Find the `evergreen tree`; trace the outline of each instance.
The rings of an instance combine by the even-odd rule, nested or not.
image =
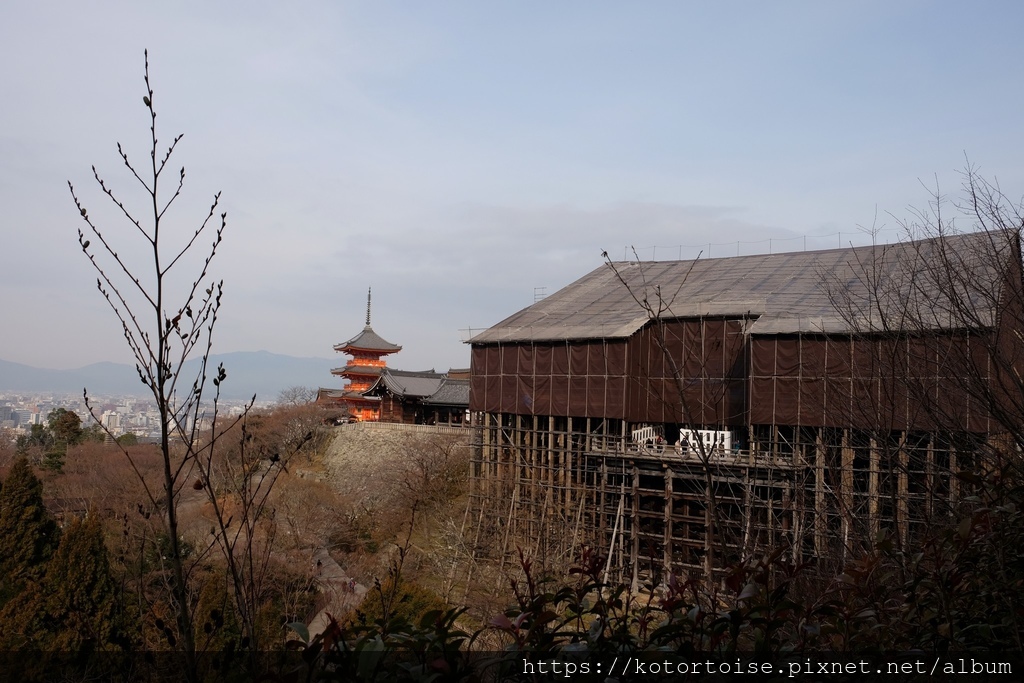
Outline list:
[[[30,433],[19,435],[16,442],[16,447],[18,455],[27,455],[30,450],[47,450],[53,448],[54,442],[52,433],[43,424],[33,424],[30,428]]]
[[[0,610],[0,651],[38,651],[40,656],[7,658],[0,666],[0,678],[8,680],[69,680],[87,673],[95,679],[115,680],[121,666],[108,653],[129,652],[139,630],[138,621],[132,619],[118,599],[123,595],[112,576],[100,521],[94,513],[84,520],[74,519],[63,536],[57,549],[47,564],[45,575],[40,582],[31,581]],[[103,657],[94,657],[97,652],[105,653]]]
[[[58,408],[49,414],[47,418],[49,429],[56,441],[65,447],[80,443],[84,440],[85,433],[82,427],[81,420],[77,414],[62,408]]]
[[[43,505],[42,496],[42,484],[32,470],[26,458],[18,459],[12,467],[0,491],[0,605],[5,604],[29,583],[40,581],[45,573],[46,565],[59,540],[59,529]]]
[[[98,515],[92,511],[84,520],[74,519],[64,534],[58,548],[49,562],[43,586],[45,593],[45,623],[49,649],[66,651],[119,649],[127,645],[126,619],[118,599],[120,591],[112,576],[101,524]]]

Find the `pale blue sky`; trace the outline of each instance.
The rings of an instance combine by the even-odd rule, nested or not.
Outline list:
[[[374,329],[405,349],[390,362],[406,370],[469,365],[462,329],[487,327],[532,302],[535,286],[553,291],[600,265],[602,248],[619,257],[630,244],[644,257],[693,257],[700,249],[678,246],[713,243],[712,256],[736,254],[735,242],[808,236],[808,249],[869,240],[857,226],[896,227],[898,217],[929,199],[919,180],[955,195],[965,155],[1013,196],[1024,194],[1022,107],[1024,5],[1018,2],[305,2],[13,2],[0,6],[0,207],[0,292],[5,310],[0,358],[47,367],[72,367],[99,360],[127,361],[116,323],[91,285],[94,279],[74,240],[78,222],[65,185],[70,178],[97,218],[111,217],[89,181],[93,163],[133,201],[140,200],[119,168],[115,141],[143,160],[148,127],[142,102],[142,51],[148,47],[163,139],[185,132],[176,160],[188,169],[185,199],[173,219],[188,230],[212,193],[220,189],[230,222],[217,272],[226,282],[225,306],[216,351],[265,350],[302,356],[332,356],[331,346],[357,333],[363,322],[366,287],[374,286]],[[769,250],[763,243],[740,245],[741,254]],[[802,238],[772,245],[800,249]]]

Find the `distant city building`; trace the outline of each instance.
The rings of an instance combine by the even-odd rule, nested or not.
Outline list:
[[[109,431],[116,434],[121,430],[121,416],[115,411],[107,411],[102,414],[102,422],[104,427]]]
[[[11,429],[17,425],[17,415],[13,407],[9,405],[2,405],[0,408],[0,427]]]

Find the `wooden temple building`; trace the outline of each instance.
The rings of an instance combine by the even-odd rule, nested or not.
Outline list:
[[[469,379],[458,379],[459,370],[452,370],[448,373],[404,371],[385,368],[375,383],[364,393],[367,398],[377,398],[380,402],[380,420],[394,423],[462,426],[467,423],[467,411],[469,400]]]
[[[1024,434],[1012,432],[1024,422],[1024,304],[1019,237],[1016,233],[983,232],[869,247],[685,261],[609,263],[472,338],[470,407],[479,423],[471,467],[472,516],[480,551],[505,560],[521,548],[538,561],[565,567],[585,544],[608,555],[613,577],[627,582],[674,573],[707,573],[781,547],[796,562],[841,561],[850,551],[868,546],[883,532],[900,544],[913,543],[934,520],[947,519],[966,492],[962,474],[998,457],[1015,457]]]

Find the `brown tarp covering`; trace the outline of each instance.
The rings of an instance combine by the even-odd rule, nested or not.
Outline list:
[[[699,319],[664,323],[660,329],[651,324],[628,340],[474,345],[472,353],[471,409],[477,411],[624,419],[634,422],[686,423],[738,427],[753,424],[847,427],[887,430],[951,428],[985,432],[991,425],[985,404],[966,390],[966,377],[990,377],[989,341],[962,333],[905,338],[857,338],[816,335],[744,336],[741,320]]]
[[[630,368],[627,419],[636,422],[656,422],[738,426],[745,425],[745,381],[746,371],[745,344],[742,320],[702,318],[667,322],[660,326],[650,325],[631,338],[629,344]]]
[[[623,419],[637,423],[686,423],[711,426],[781,425],[889,430],[987,431],[1024,422],[1024,282],[1018,232],[997,230],[856,249],[683,262],[623,263],[601,268],[471,339],[473,364],[470,405],[476,411]],[[675,320],[649,322],[636,302],[636,292],[672,291]],[[912,334],[874,334],[879,330],[913,330]]]
[[[597,340],[575,343],[521,343],[474,346],[472,353],[472,370],[470,404],[472,410],[530,415],[565,415],[570,416],[623,417],[626,381],[626,344],[624,340]]]
[[[544,342],[473,345],[470,409],[488,412],[625,419],[638,422],[678,422],[692,419],[703,423],[742,425],[745,411],[743,327],[741,321],[703,320],[666,322],[660,330],[652,325],[627,340],[591,340],[575,342]],[[680,372],[678,382],[672,366]],[[672,359],[669,363],[662,345]]]
[[[982,406],[969,400],[967,385],[986,381],[987,345],[980,337],[961,334],[933,335],[922,337],[839,338],[822,335],[785,335],[751,338],[750,424],[848,427],[881,430],[927,429],[939,428],[984,431],[988,420]]]

